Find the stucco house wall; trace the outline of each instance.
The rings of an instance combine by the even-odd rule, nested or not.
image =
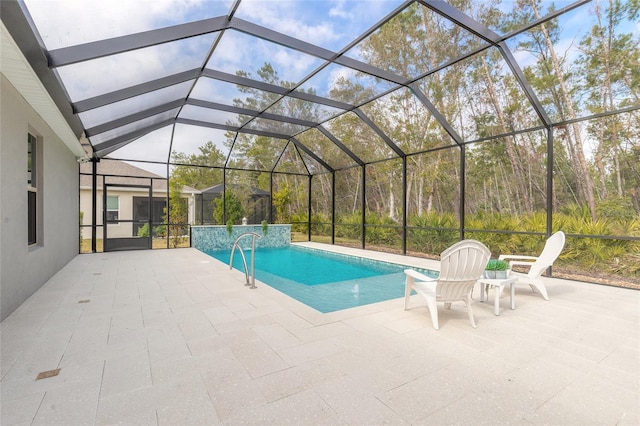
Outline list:
[[[141,169],[128,163],[116,160],[104,159],[97,164],[97,173],[98,177],[96,183],[97,236],[98,240],[103,238],[103,175],[109,176],[107,183],[114,185],[108,189],[108,196],[118,196],[119,202],[118,219],[123,220],[133,220],[134,197],[148,197],[148,189],[132,187],[136,185],[152,187],[152,197],[166,200],[167,194],[167,180],[146,170]],[[83,238],[90,239],[93,207],[92,200],[92,164],[86,163],[80,165],[80,211],[82,212]],[[133,224],[124,222],[117,224],[108,224],[107,233],[109,238],[120,238],[133,236]],[[187,220],[189,224],[195,223],[195,196],[199,191],[186,185],[183,189],[182,196],[186,201],[188,209],[188,215]],[[119,187],[116,184],[132,185]],[[162,215],[162,212],[156,213]]]
[[[78,166],[76,156],[35,110],[30,105],[4,74],[0,74],[0,274],[0,319],[4,319],[79,253],[78,213],[79,209],[78,176]],[[38,218],[40,235],[36,245],[28,246],[27,208],[27,133],[33,133],[41,143],[41,174],[38,180],[42,204],[42,215]]]

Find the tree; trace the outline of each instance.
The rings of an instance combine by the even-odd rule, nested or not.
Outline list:
[[[201,154],[188,154],[176,152],[172,152],[172,161],[176,164],[171,173],[170,179],[175,180],[182,185],[186,185],[198,189],[205,189],[220,183],[223,181],[223,171],[221,167],[225,163],[226,157],[219,148],[218,149],[212,141],[208,141],[198,148]]]
[[[640,1],[631,1],[609,0],[594,4],[595,24],[589,33],[584,36],[580,44],[581,56],[578,61],[580,73],[583,77],[587,111],[595,114],[610,111],[614,111],[620,107],[640,102],[640,50],[638,40],[634,40],[633,34],[620,31],[620,27],[628,20],[632,22],[637,21],[640,8]],[[624,123],[624,115],[615,115],[591,122],[588,128],[589,133],[597,143],[595,154],[595,166],[598,176],[600,198],[606,199],[611,192],[621,198],[624,196],[631,197],[632,189],[640,188],[637,182],[624,176],[622,162],[625,155],[624,141],[629,139],[629,123]]]
[[[188,208],[187,201],[182,196],[183,186],[176,180],[171,180],[169,186],[169,211],[167,216],[167,208],[164,209],[165,219],[165,225],[167,225],[169,230],[169,237],[173,248],[177,247],[183,236],[187,234],[187,230],[186,226],[188,222]]]
[[[572,79],[575,75],[571,71],[565,69],[566,59],[558,55],[555,49],[559,35],[559,28],[556,21],[547,21],[527,33],[528,37],[520,42],[520,47],[537,57],[537,61],[526,74],[530,83],[547,99],[542,99],[542,103],[554,105],[556,113],[564,120],[572,120],[573,122],[565,126],[559,136],[565,141],[576,176],[575,182],[581,201],[586,203],[594,220],[596,216],[596,208],[593,182],[586,159],[582,134],[578,123],[574,121],[577,117],[576,108],[572,99],[573,90]],[[540,0],[518,0],[518,6],[513,13],[509,24],[511,28],[540,19]]]
[[[245,215],[245,211],[240,200],[230,189],[226,189],[223,197],[221,197],[215,200],[214,218],[217,224],[223,224],[230,222],[234,224],[240,224]]]

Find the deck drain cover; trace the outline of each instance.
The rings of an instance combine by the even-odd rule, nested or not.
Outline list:
[[[45,379],[48,378],[53,377],[58,375],[60,371],[60,369],[57,369],[53,370],[46,371],[39,373],[36,379],[37,380]]]
[[[84,299],[86,300],[81,300],[77,302],[79,303],[88,303],[91,301],[88,299]]]

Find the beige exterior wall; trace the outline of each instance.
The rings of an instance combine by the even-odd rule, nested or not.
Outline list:
[[[109,190],[108,195],[119,197],[119,211],[118,216],[120,220],[129,220],[133,219],[133,196],[147,196],[147,192],[121,191]],[[83,225],[92,225],[92,194],[90,190],[82,189],[80,192],[80,209],[83,213]],[[107,230],[108,236],[114,238],[128,237],[132,236],[133,223],[120,223],[118,224],[109,224]],[[97,224],[103,225],[103,191],[97,191]],[[90,235],[84,235],[84,233],[90,234],[89,228],[85,228],[86,232],[83,230],[83,237],[86,238]],[[102,228],[100,228],[97,237],[99,239],[103,237]],[[166,196],[165,194],[155,196]]]
[[[108,195],[119,197],[119,218],[122,220],[131,220],[133,212],[133,197],[142,197],[147,196],[147,191],[121,190],[111,190],[110,188]],[[80,209],[83,213],[83,219],[82,224],[89,226],[92,224],[92,190],[85,188],[81,188],[80,193]],[[107,231],[108,237],[113,238],[132,237],[133,223],[121,223],[119,224],[109,224]],[[188,217],[189,224],[193,224],[195,220],[195,198],[190,194],[184,194],[183,198],[187,199],[189,208]],[[97,224],[102,226],[103,204],[103,193],[100,189],[97,193]],[[154,197],[166,198],[166,191],[155,191],[153,194]],[[83,233],[83,238],[90,238],[91,232],[90,228],[84,228]],[[99,227],[97,235],[98,240],[103,238],[102,227]]]

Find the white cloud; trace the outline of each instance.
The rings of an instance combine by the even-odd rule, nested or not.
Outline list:
[[[183,0],[113,0],[105,1],[69,0],[24,0],[38,28],[48,49],[52,49],[154,29],[160,27],[182,23],[186,18],[197,16],[193,13],[206,6],[208,14],[223,15],[228,13],[229,1]],[[196,17],[190,20],[200,19]]]
[[[346,9],[346,0],[341,0],[334,2],[334,6],[329,9],[329,16],[339,18],[346,19],[350,17],[349,13]]]
[[[356,76],[356,71],[350,68],[344,67],[340,67],[338,68],[334,68],[331,72],[329,78],[328,87],[335,87],[337,82],[342,78],[346,80],[354,80]]]

